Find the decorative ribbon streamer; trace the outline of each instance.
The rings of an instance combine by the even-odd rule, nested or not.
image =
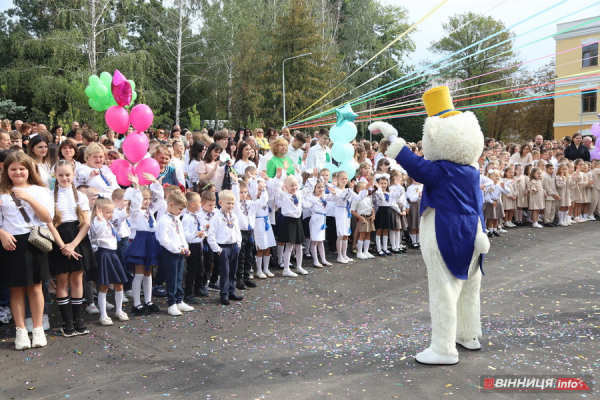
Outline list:
[[[302,115],[307,111],[317,104],[357,72],[390,47],[415,28],[432,14],[444,4],[449,0],[443,0],[428,13],[418,21],[397,37],[373,56],[350,74],[345,79],[330,90],[324,95],[319,99],[312,104],[307,108],[293,118],[294,119]]]
[[[264,219],[265,225],[265,231],[268,231],[270,226],[269,221],[269,216],[256,216],[256,218]]]

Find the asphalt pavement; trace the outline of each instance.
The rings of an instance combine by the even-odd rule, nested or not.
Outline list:
[[[408,254],[362,261],[315,270],[308,259],[304,264],[310,275],[291,278],[278,277],[267,280],[255,280],[259,287],[243,291],[244,301],[227,306],[220,305],[217,292],[211,292],[211,298],[198,304],[195,311],[176,318],[166,314],[166,301],[158,300],[162,312],[148,317],[131,317],[130,321],[103,328],[95,316],[85,315],[91,334],[67,339],[59,336],[60,320],[57,304],[53,304],[47,348],[14,351],[14,324],[0,326],[0,399],[151,399],[174,398],[205,399],[436,399],[448,396],[462,399],[489,398],[565,399],[597,396],[592,392],[518,392],[482,391],[481,378],[498,376],[595,375],[600,367],[600,222],[590,222],[566,228],[513,228],[499,238],[494,238],[484,266],[482,297],[483,350],[475,352],[460,350],[459,365],[442,367],[415,364],[414,355],[429,345],[430,325],[426,270],[419,250],[409,250]],[[129,313],[131,302],[123,308]]]

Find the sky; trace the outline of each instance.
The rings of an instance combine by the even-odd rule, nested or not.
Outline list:
[[[410,57],[417,63],[427,59],[432,62],[438,60],[442,56],[431,53],[427,49],[432,43],[440,40],[445,35],[441,25],[449,20],[450,16],[470,11],[503,21],[507,27],[511,26],[563,0],[449,0],[419,25],[417,33],[411,34],[416,46],[416,56]],[[540,15],[514,27],[512,31],[518,35],[557,19],[562,19],[516,39],[515,45],[517,47],[557,32],[557,24],[596,16],[600,16],[600,2],[596,0],[570,0]],[[404,7],[408,10],[410,23],[416,22],[437,6],[443,0],[420,0],[416,1],[398,0],[379,0],[383,3]],[[518,50],[520,61],[529,61],[555,53],[555,41],[552,37],[539,42],[522,48]],[[548,63],[551,58],[524,64],[528,69],[536,69]],[[568,17],[566,15],[590,5],[594,6]]]

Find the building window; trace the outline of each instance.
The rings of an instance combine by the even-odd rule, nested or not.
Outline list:
[[[592,90],[590,91],[583,91],[581,96],[582,102],[582,113],[589,113],[596,112],[597,108],[597,90]]]
[[[582,47],[582,67],[597,66],[598,64],[598,42]]]

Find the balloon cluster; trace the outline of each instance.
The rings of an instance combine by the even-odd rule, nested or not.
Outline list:
[[[330,139],[334,144],[331,151],[332,156],[334,160],[340,163],[338,167],[331,163],[327,163],[324,168],[326,168],[330,171],[331,175],[335,172],[343,171],[347,173],[348,179],[352,179],[355,175],[356,171],[356,167],[351,162],[355,152],[354,146],[350,142],[355,139],[357,132],[357,128],[353,121],[359,116],[352,111],[351,105],[348,104],[336,109],[337,120],[335,125],[330,130]]]
[[[89,84],[85,89],[85,93],[88,98],[88,103],[93,110],[100,112],[105,111],[111,107],[116,105],[127,106],[132,106],[138,96],[135,90],[135,83],[131,80],[127,81],[123,75],[116,69],[114,78],[110,73],[105,71],[101,73],[99,78],[97,75],[91,75],[88,80]],[[130,99],[127,103],[123,104],[125,98]],[[117,85],[116,91],[114,87],[115,82]],[[127,85],[123,82],[126,81]]]
[[[590,153],[590,159],[593,160],[600,160],[600,145],[598,141],[600,137],[600,123],[594,123],[591,128],[591,132],[596,138],[596,144],[595,149],[591,152]],[[600,118],[600,114],[598,114],[599,119]]]
[[[126,158],[113,161],[110,168],[115,175],[119,184],[125,186],[131,185],[129,178],[130,173],[138,176],[140,185],[145,185],[150,183],[144,176],[145,172],[157,177],[161,171],[158,162],[152,158],[145,158],[149,145],[149,139],[143,132],[152,125],[154,117],[151,108],[144,104],[139,104],[132,108],[130,113],[123,107],[132,105],[136,98],[133,81],[127,79],[116,69],[113,77],[107,72],[103,72],[99,79],[95,74],[89,78],[90,85],[86,89],[86,93],[90,98],[89,103],[95,111],[106,111],[105,120],[109,128],[118,133],[126,133],[131,124],[135,130],[126,137],[122,144],[123,153]],[[108,86],[111,94],[108,94]],[[92,94],[98,97],[92,98]],[[107,104],[105,99],[109,99]]]

